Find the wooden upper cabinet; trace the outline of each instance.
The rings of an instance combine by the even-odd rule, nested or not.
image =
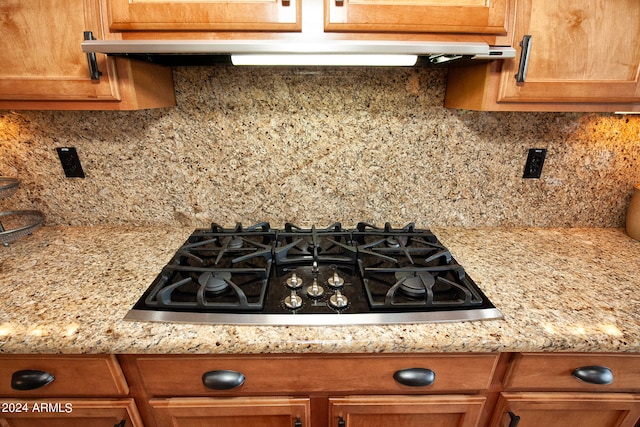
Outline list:
[[[542,1],[538,0],[522,0],[517,2],[513,44],[517,51],[516,58],[472,67],[451,68],[449,73],[445,106],[452,108],[515,111],[640,111],[640,44],[634,41],[640,37],[640,2],[636,0],[616,0],[615,5],[605,0]],[[529,53],[524,82],[517,82],[514,76],[518,73],[522,48],[518,45],[525,35],[531,35]]]
[[[220,31],[301,31],[301,0],[202,0],[198,1],[178,0],[107,0],[109,15],[109,27],[111,31],[153,31],[172,30],[176,31],[187,30]]]
[[[502,35],[507,34],[507,26],[509,1],[505,0],[408,0],[404,1],[390,0],[325,0],[325,31],[334,31],[402,32],[425,33],[487,34]]]
[[[640,102],[640,43],[636,43],[640,35],[640,2],[636,0],[617,0],[614,5],[609,1],[538,1],[520,1],[515,30],[516,40],[521,40],[524,35],[531,35],[530,52],[525,82],[519,85],[513,77],[518,71],[518,60],[505,63],[497,102],[554,102],[560,100],[564,102]]]
[[[98,66],[104,77],[94,82],[90,78],[86,55],[80,50],[84,30],[91,31],[97,36],[101,34],[100,7],[98,0],[52,0],[48,1],[28,0],[8,0],[0,3],[0,33],[3,47],[0,51],[0,100],[88,100],[119,101],[121,97],[117,83],[114,65],[103,55],[98,58]]]
[[[102,76],[97,80],[91,80],[86,53],[82,52],[81,46],[84,31],[92,31],[95,38],[104,38],[100,0],[8,0],[0,2],[0,38],[2,42],[0,53],[0,109],[105,109],[126,110],[170,106],[175,105],[171,68],[114,59],[101,54],[96,54],[97,66]]]

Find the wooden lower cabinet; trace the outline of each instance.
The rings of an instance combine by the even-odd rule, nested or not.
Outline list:
[[[513,356],[503,382],[503,387],[494,410],[490,427],[556,427],[633,427],[640,424],[640,356],[624,354],[582,354],[518,353]]]
[[[434,427],[473,427],[477,426],[486,401],[486,397],[478,396],[468,396],[449,395],[445,396],[354,396],[329,399],[330,426],[338,427],[342,421],[345,427],[388,427],[392,426],[413,427],[429,426]]]
[[[129,396],[129,387],[115,355],[0,355],[0,427],[84,427],[88,426],[107,427],[143,427],[143,423],[133,398]]]
[[[484,413],[488,400],[486,395],[500,359],[498,354],[363,355],[248,355],[244,356],[204,355],[183,356],[123,355],[119,358],[147,426],[199,427],[203,426],[228,427],[245,426],[268,427],[374,427],[383,426],[480,427],[485,420]],[[207,386],[205,379],[212,372],[229,372],[233,375],[242,374],[242,384],[217,389]],[[398,373],[419,376],[417,383],[407,385]]]
[[[640,398],[631,394],[613,393],[502,393],[498,402],[491,427],[536,427],[541,426],[554,427],[634,427],[640,418]]]
[[[498,353],[434,354],[309,354],[255,355],[0,355],[0,427],[59,427],[66,426],[144,427],[422,427],[640,427],[640,354],[540,353]],[[33,382],[25,372],[36,371],[47,380],[26,389],[22,385]],[[15,382],[16,376],[24,380],[21,386]]]
[[[153,399],[148,402],[153,411],[158,426],[191,427],[217,426],[224,427],[291,427],[297,425],[310,426],[310,400],[306,398],[266,397],[251,397],[205,398],[185,398]]]
[[[93,426],[116,427],[142,427],[142,423],[133,399],[62,399],[32,400],[2,399],[0,414],[0,426],[5,427],[82,427]]]

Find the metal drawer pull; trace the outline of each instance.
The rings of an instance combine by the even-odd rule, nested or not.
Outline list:
[[[210,389],[217,390],[229,390],[240,386],[245,382],[245,377],[242,373],[230,370],[218,370],[206,372],[202,376],[202,381],[204,386]]]
[[[346,427],[346,423],[344,419],[340,416],[338,422],[338,427]]]
[[[520,419],[521,418],[513,413],[514,412],[509,411],[508,413],[510,417],[510,421],[511,420],[508,427],[517,427],[519,423]]]
[[[99,81],[102,74],[98,68],[96,56],[95,51],[86,53],[89,71],[90,79],[93,81]],[[91,31],[84,31],[84,40],[95,40]]]
[[[525,82],[528,65],[530,51],[531,39],[532,35],[525,35],[520,43],[521,48],[521,52],[517,74],[515,76],[516,82],[521,83]]]
[[[435,380],[435,372],[429,369],[423,368],[409,368],[394,372],[393,378],[400,384],[412,387],[422,387],[432,385]]]
[[[45,386],[55,380],[55,377],[51,374],[47,372],[39,370],[20,370],[22,371],[17,371],[12,374],[11,383],[12,390],[34,390]]]
[[[575,369],[572,373],[573,376],[587,383],[603,385],[610,384],[613,382],[613,375],[612,371],[608,367],[598,366],[585,366]]]
[[[299,417],[298,417],[294,423],[294,427],[303,427],[302,424],[302,423]]]

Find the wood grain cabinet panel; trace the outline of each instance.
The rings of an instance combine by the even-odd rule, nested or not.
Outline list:
[[[111,31],[162,31],[166,30],[181,31],[201,30],[206,31],[301,31],[301,10],[302,0],[191,0],[108,0],[109,27]]]
[[[491,427],[509,427],[514,417],[519,417],[518,427],[548,426],[579,427],[634,427],[640,420],[640,355],[632,354],[605,354],[519,353],[514,355],[504,380],[504,389],[499,398],[493,416]]]
[[[318,392],[350,393],[367,392],[443,392],[481,390],[489,386],[498,358],[496,354],[476,354],[472,355],[427,355],[423,356],[399,355],[350,355],[346,357],[340,355],[296,356],[290,355],[284,356],[270,355],[234,357],[230,356],[138,356],[134,358],[135,369],[139,372],[149,393],[155,396],[202,396],[222,393],[208,389],[203,385],[202,376],[206,371],[227,370],[243,373],[245,379],[244,384],[231,392],[238,395],[272,392],[276,390],[281,393]],[[399,384],[393,377],[397,371],[411,368],[431,369],[435,374],[435,380],[432,385],[425,387],[409,387]]]
[[[388,427],[392,426],[413,427],[427,426],[432,427],[477,427],[486,398],[478,396],[460,396],[451,395],[447,396],[353,396],[342,398],[329,398],[330,426],[339,426],[342,419],[347,427]]]
[[[102,73],[98,80],[91,80],[87,58],[81,47],[85,31],[91,31],[95,38],[104,38],[101,0],[7,0],[0,3],[0,38],[2,42],[0,53],[0,109],[92,109],[125,110],[171,106],[175,105],[171,68],[115,59],[96,53],[97,68]]]
[[[505,0],[414,0],[408,1],[380,0],[325,0],[325,31],[407,32],[418,33],[495,34],[504,36],[508,30],[509,2]]]
[[[144,427],[133,399],[80,399],[46,400],[8,400],[3,399],[2,403],[4,410],[0,414],[0,427],[75,427],[103,426]],[[19,412],[16,408],[22,408]]]
[[[640,45],[629,41],[640,38],[640,2],[633,0],[618,0],[614,8],[607,0],[578,0],[567,2],[522,0],[517,2],[512,44],[518,51],[517,56],[523,57],[523,48],[519,44],[526,34],[531,36],[526,64],[524,81],[515,81],[521,62],[518,58],[465,68],[452,68],[448,78],[445,106],[452,108],[516,111],[640,111]]]
[[[125,396],[130,392],[124,376],[115,356],[110,355],[3,355],[0,358],[0,396],[21,397],[70,397]],[[17,390],[12,387],[12,376],[22,371],[39,371],[49,373],[54,379],[50,383],[31,390]]]
[[[188,398],[152,399],[149,403],[153,409],[159,426],[188,427],[215,426],[232,427],[292,427],[298,422],[303,426],[310,426],[310,399],[300,398],[272,397],[268,398],[233,397],[235,398]]]
[[[611,393],[516,393],[510,392],[501,394],[495,410],[491,427],[511,427],[514,417],[519,417],[518,427],[538,427],[543,426],[556,427],[634,427],[640,418],[640,398],[631,394]]]
[[[640,392],[640,355],[630,354],[562,354],[523,353],[515,355],[505,381],[505,389],[511,391],[580,391],[613,392],[621,391],[630,392]],[[612,380],[611,384],[595,384],[584,381],[574,374],[576,370],[587,367],[607,369],[611,372]]]
[[[129,397],[129,387],[115,355],[0,355],[0,427],[61,427],[112,426],[143,427],[142,421],[133,398]]]

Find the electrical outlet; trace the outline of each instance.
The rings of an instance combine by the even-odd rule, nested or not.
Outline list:
[[[540,178],[546,155],[547,149],[537,149],[533,148],[529,149],[523,175],[523,178]]]
[[[69,178],[75,177],[82,178],[86,178],[75,147],[61,147],[56,149],[62,166],[66,177]]]

